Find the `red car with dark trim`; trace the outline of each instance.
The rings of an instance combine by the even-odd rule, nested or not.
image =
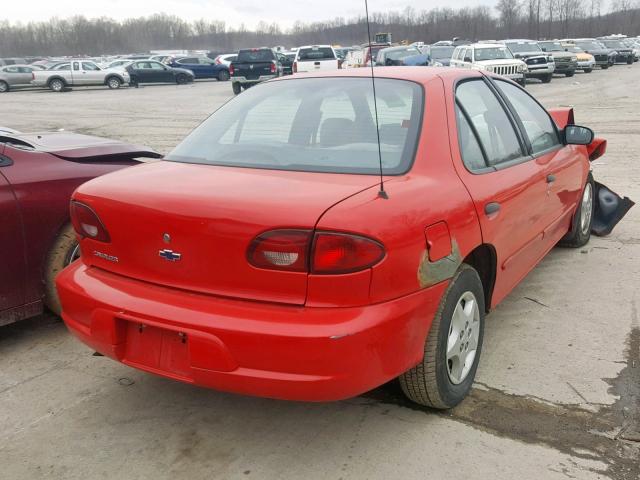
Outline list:
[[[375,103],[368,70],[291,77],[261,84],[223,106],[191,134],[164,160],[87,182],[73,195],[72,216],[82,247],[82,258],[59,274],[57,282],[63,305],[63,318],[71,332],[96,351],[134,367],[185,382],[233,392],[292,400],[327,401],[353,397],[397,377],[409,399],[435,408],[450,408],[462,400],[471,387],[480,356],[485,313],[497,305],[558,242],[575,247],[586,244],[593,229],[606,234],[633,204],[594,182],[588,161],[603,154],[607,143],[594,137],[592,130],[574,125],[570,109],[547,112],[532,96],[508,80],[474,71],[390,66],[375,81]],[[381,193],[380,168],[385,182]]]
[[[0,267],[0,326],[40,314],[45,305],[58,314],[61,310],[55,287],[55,275],[78,256],[78,244],[70,222],[69,203],[72,193],[79,185],[98,176],[140,163],[138,157],[158,158],[160,155],[145,147],[130,145],[117,141],[66,132],[56,132],[27,134],[0,127],[0,245],[2,252]]]

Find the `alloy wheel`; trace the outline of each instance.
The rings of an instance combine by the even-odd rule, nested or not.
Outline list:
[[[582,235],[587,235],[591,227],[591,223],[593,208],[593,189],[591,183],[587,183],[583,195],[581,204],[580,221],[580,225]]]
[[[476,296],[472,292],[468,291],[461,295],[457,303],[451,320],[447,344],[446,360],[449,379],[453,384],[458,385],[464,381],[473,367],[478,347],[480,328],[480,313]]]

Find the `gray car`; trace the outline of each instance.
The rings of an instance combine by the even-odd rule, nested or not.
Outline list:
[[[33,67],[26,65],[9,65],[0,67],[0,93],[7,92],[13,88],[20,87],[27,87],[31,86]]]

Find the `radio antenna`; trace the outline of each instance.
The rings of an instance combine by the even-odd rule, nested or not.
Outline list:
[[[368,5],[368,0],[365,0],[365,8],[366,16],[369,51],[372,84],[375,116],[376,129],[378,148],[380,182],[380,189],[378,193],[378,197],[385,199],[389,198],[384,188],[383,166],[381,146],[379,123],[377,103],[375,78],[374,67],[373,50],[372,46],[370,25]]]

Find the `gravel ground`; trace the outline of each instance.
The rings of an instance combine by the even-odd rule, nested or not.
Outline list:
[[[598,479],[640,479],[640,329],[638,288],[640,275],[640,208],[634,208],[609,238],[594,238],[583,250],[555,249],[487,319],[484,350],[476,385],[469,399],[451,412],[438,413],[407,404],[392,383],[353,400],[329,404],[305,404],[243,397],[196,388],[139,372],[96,355],[68,335],[60,320],[47,315],[0,329],[0,477],[15,479],[49,478],[53,479],[288,478],[325,479],[386,478]],[[27,131],[61,128],[149,145],[164,153],[231,95],[230,83],[200,82],[187,86],[158,86],[112,91],[100,88],[78,89],[61,95],[45,91],[12,92],[1,96],[0,124]],[[595,178],[620,193],[639,200],[640,98],[636,92],[640,66],[617,66],[611,70],[554,79],[550,85],[530,84],[527,88],[548,107],[574,105],[578,124],[588,125],[610,141],[607,155],[593,165]]]

